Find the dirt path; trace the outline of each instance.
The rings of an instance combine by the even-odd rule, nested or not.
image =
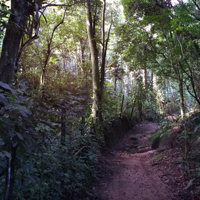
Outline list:
[[[104,162],[101,167],[102,167],[102,176],[98,185],[95,187],[97,191],[98,196],[103,200],[181,200],[185,199],[190,200],[187,196],[181,194],[179,184],[173,174],[168,171],[168,167],[161,164],[153,162],[154,158],[162,157],[162,155],[151,149],[151,145],[148,140],[149,136],[153,134],[159,127],[156,123],[151,123],[143,124],[145,123],[136,125],[134,129],[127,134],[121,141],[106,154],[104,158]]]

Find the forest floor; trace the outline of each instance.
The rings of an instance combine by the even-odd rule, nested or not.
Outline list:
[[[183,178],[177,166],[171,163],[178,159],[178,154],[175,149],[169,149],[151,150],[151,143],[148,139],[159,127],[159,125],[155,123],[139,123],[130,131],[116,144],[104,154],[99,165],[100,175],[99,181],[93,188],[93,189],[101,200],[191,200],[189,193],[185,190],[183,190]]]

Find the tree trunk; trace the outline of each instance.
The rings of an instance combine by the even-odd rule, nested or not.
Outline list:
[[[106,50],[107,52],[105,41],[105,16],[106,6],[106,2],[105,0],[101,1],[103,2],[102,17],[102,28],[101,26],[102,31],[101,36],[102,34],[102,56],[101,71],[101,97],[102,99],[102,96],[105,78],[105,70],[106,54]]]
[[[87,81],[88,83],[87,76],[87,72],[88,74],[87,70],[87,66],[85,60],[85,56],[86,44],[84,39],[82,38],[78,39],[80,40],[81,54],[81,62],[82,68],[81,73],[83,78],[84,76],[85,84],[86,89],[87,87]]]
[[[144,83],[144,87],[147,92],[148,89],[148,82],[147,78],[148,80],[147,75],[147,68],[145,66],[144,71],[144,81],[143,79]]]
[[[11,0],[11,11],[12,13],[9,19],[8,26],[4,39],[3,44],[0,61],[0,80],[4,82],[8,83],[12,82],[14,76],[14,72],[15,72],[18,53],[20,42],[23,35],[23,34],[27,19],[33,10],[32,1],[30,0],[22,0],[18,1],[14,0]]]
[[[102,50],[101,55],[102,53],[101,71],[101,81],[100,85],[101,91],[101,100],[102,102],[104,88],[105,76],[105,69],[106,59],[108,44],[110,36],[110,33],[112,25],[112,12],[111,15],[111,20],[109,28],[107,35],[107,37],[106,39],[105,32],[105,21],[106,5],[106,0],[102,0],[103,4],[102,15],[102,26],[101,28],[102,32],[101,30],[102,42],[101,40],[102,46]]]
[[[180,106],[181,116],[183,119],[185,112],[184,97],[183,86],[183,79],[181,75],[179,82],[179,86],[180,98]]]
[[[62,105],[61,110],[61,145],[65,145],[66,130],[66,112],[65,105]]]
[[[49,40],[47,39],[48,42],[47,47],[47,52],[46,57],[44,62],[44,66],[43,66],[41,75],[40,79],[40,83],[43,89],[44,89],[45,79],[46,70],[50,57],[52,49],[51,47],[53,40],[55,32],[59,26],[63,24],[65,17],[67,9],[66,7],[65,9],[62,20],[56,25],[55,25],[51,34],[51,38],[50,36]]]
[[[13,192],[14,183],[15,179],[15,174],[14,176],[15,170],[15,162],[17,150],[17,147],[19,146],[13,147],[11,143],[13,142],[10,139],[10,151],[9,149],[11,156],[11,158],[8,158],[7,161],[7,167],[6,174],[5,187],[4,196],[4,200],[10,200],[12,198]]]
[[[100,90],[99,75],[98,57],[98,53],[97,46],[95,38],[95,24],[93,24],[93,20],[92,17],[90,0],[87,0],[86,3],[86,12],[87,16],[86,20],[87,25],[87,29],[89,44],[91,54],[92,70],[92,78],[93,92],[93,96],[92,115],[95,123],[99,115],[99,111],[100,99],[99,94]]]
[[[154,95],[153,96],[154,84],[154,76],[153,71],[151,71],[151,75],[150,88],[151,93],[150,94],[150,98],[152,113],[154,109],[153,107]]]

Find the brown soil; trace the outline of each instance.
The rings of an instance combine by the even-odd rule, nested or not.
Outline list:
[[[151,149],[151,144],[148,139],[159,127],[159,125],[152,123],[142,123],[135,126],[134,129],[129,132],[111,149],[103,156],[100,166],[101,176],[99,181],[93,189],[98,195],[100,200],[190,200],[190,198],[186,191],[183,190],[182,177],[176,165],[172,165],[172,161],[176,160],[178,155],[174,150],[168,149],[155,151]]]

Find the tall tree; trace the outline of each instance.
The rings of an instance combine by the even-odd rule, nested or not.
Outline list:
[[[20,42],[24,32],[27,20],[30,14],[33,13],[34,9],[33,5],[32,0],[23,0],[19,1],[11,0],[11,10],[12,14],[10,16],[8,24],[8,28],[7,28],[3,43],[2,51],[0,61],[0,80],[8,83],[12,81],[14,72],[15,71],[17,58]]]
[[[105,72],[106,56],[110,34],[112,23],[112,14],[111,17],[111,21],[108,32],[107,36],[106,38],[105,24],[106,2],[106,0],[100,1],[86,0],[85,7],[86,5],[86,9],[87,19],[86,18],[88,38],[90,48],[92,65],[93,81],[92,79],[93,85],[93,98],[92,113],[93,119],[97,119],[98,117],[101,121],[102,115],[101,106],[104,87],[105,76]],[[98,38],[97,29],[98,18],[99,18],[101,8],[102,6],[101,25],[101,39]],[[99,41],[102,46],[101,53],[101,75],[99,72],[99,62],[98,58],[99,54],[98,45],[97,41]]]
[[[179,91],[180,107],[180,112],[183,117],[185,110],[184,88],[188,88],[188,92],[192,95],[199,104],[198,93],[198,87],[199,83],[194,75],[199,71],[197,67],[199,62],[199,46],[198,42],[199,34],[197,30],[199,30],[199,23],[195,20],[199,20],[190,13],[197,9],[191,2],[187,4],[185,3],[180,5],[172,6],[170,1],[147,1],[140,0],[137,3],[123,0],[127,22],[122,28],[121,34],[123,41],[130,43],[126,46],[122,44],[123,54],[124,59],[134,66],[141,66],[143,65],[152,70],[157,75],[166,79],[170,78],[170,79],[174,84],[178,84],[177,90]],[[186,9],[190,8],[190,12]]]

